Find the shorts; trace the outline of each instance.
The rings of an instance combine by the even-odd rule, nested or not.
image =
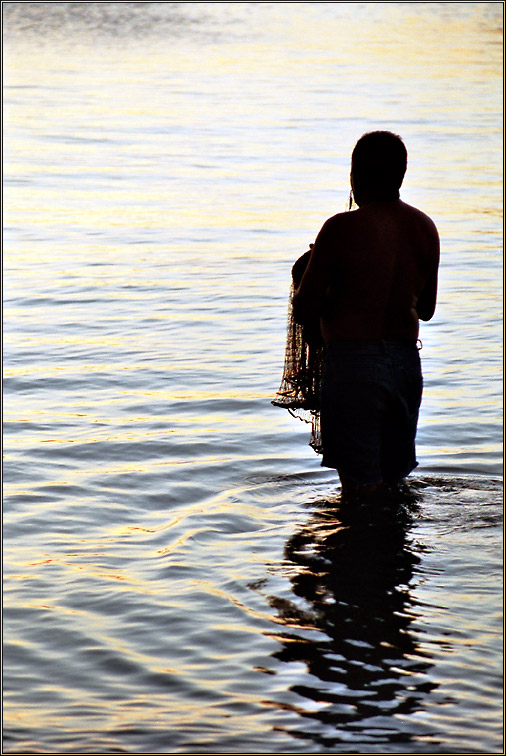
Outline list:
[[[415,450],[415,439],[423,386],[419,352],[415,341],[342,340],[329,345],[326,350],[321,387],[320,407],[323,454],[322,465],[336,469],[357,485],[374,485],[380,483],[395,483],[408,475],[417,465]]]

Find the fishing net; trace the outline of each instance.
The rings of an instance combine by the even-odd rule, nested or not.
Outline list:
[[[292,277],[288,307],[287,330],[284,367],[280,388],[271,404],[287,409],[291,415],[311,424],[312,428],[310,446],[318,453],[322,453],[320,429],[320,385],[325,348],[321,338],[319,318],[313,322],[302,325],[295,322],[293,315],[293,299],[294,293],[299,284],[311,254],[311,249],[297,260],[292,269]]]

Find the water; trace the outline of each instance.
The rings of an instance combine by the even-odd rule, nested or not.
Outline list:
[[[502,753],[501,355],[502,3],[62,3],[4,3],[4,752],[12,753]],[[383,127],[402,134],[410,155],[403,197],[434,217],[442,238],[441,284],[436,318],[421,329],[425,390],[418,440],[419,463],[408,498],[385,523],[341,510],[337,479],[308,447],[309,429],[269,403],[281,379],[289,276],[292,261],[312,242],[324,219],[347,206],[350,151],[360,134]]]

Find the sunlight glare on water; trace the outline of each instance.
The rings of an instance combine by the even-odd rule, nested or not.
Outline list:
[[[309,753],[497,753],[502,746],[501,494],[502,252],[502,3],[23,3],[2,5],[4,42],[4,752],[8,753],[219,753]],[[425,387],[418,437],[419,468],[393,519],[371,521],[340,509],[337,478],[308,447],[308,428],[271,404],[282,374],[290,268],[330,215],[348,208],[350,154],[360,134],[379,127],[402,135],[410,158],[401,196],[433,217],[441,234],[441,272],[437,316],[421,330]]]

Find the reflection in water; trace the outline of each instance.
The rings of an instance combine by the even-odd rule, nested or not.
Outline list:
[[[283,647],[273,655],[282,662],[304,662],[311,676],[306,678],[315,684],[295,685],[290,690],[307,700],[308,706],[297,707],[298,713],[312,720],[300,731],[289,730],[294,737],[310,738],[327,747],[357,741],[374,743],[411,741],[414,734],[402,718],[423,708],[422,699],[437,687],[427,676],[432,661],[420,647],[410,626],[417,613],[410,592],[414,565],[420,561],[415,552],[420,546],[411,541],[408,534],[417,506],[413,493],[406,490],[396,501],[391,500],[376,508],[365,505],[351,507],[339,502],[321,502],[309,522],[286,543],[285,558],[298,568],[291,580],[296,597],[292,602],[272,596],[268,599],[290,631],[279,635]],[[308,629],[320,631],[318,640],[300,636]],[[304,609],[300,608],[301,598],[307,603]]]

